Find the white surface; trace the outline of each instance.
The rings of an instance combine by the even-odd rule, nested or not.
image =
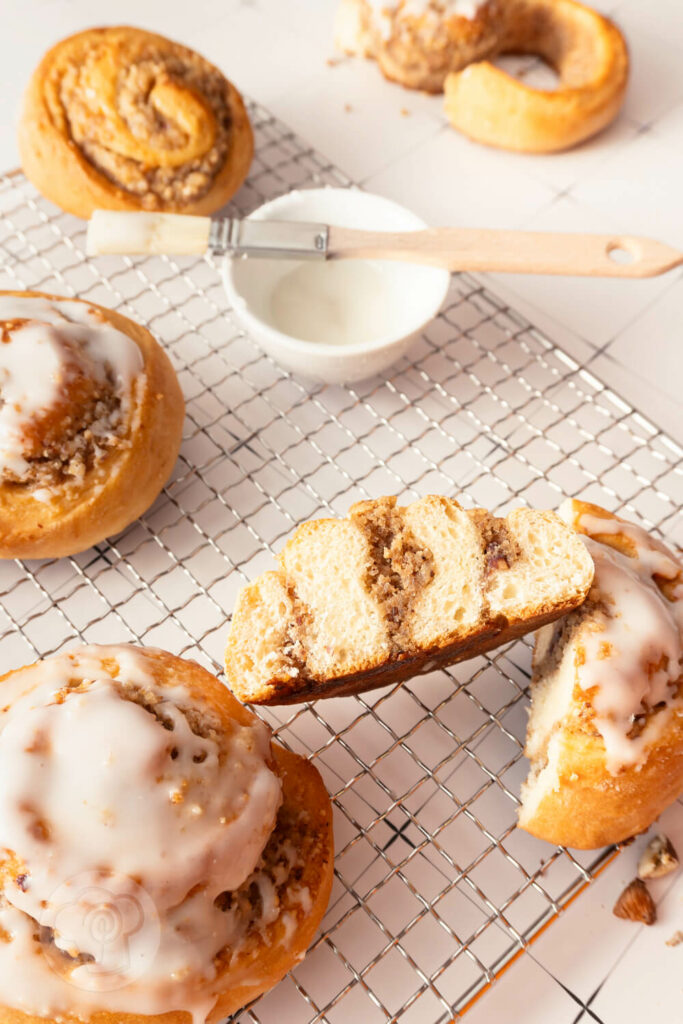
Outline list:
[[[330,67],[333,0],[196,0],[190,7],[161,0],[118,0],[115,10],[98,0],[14,0],[0,15],[5,40],[3,89],[0,93],[0,160],[5,167],[17,164],[14,123],[21,91],[31,69],[47,46],[72,30],[111,20],[138,23],[184,40],[218,63],[242,88],[286,120],[341,167],[370,189],[398,199],[432,222],[529,227],[574,226],[579,229],[639,231],[683,247],[683,204],[681,200],[683,107],[683,7],[678,0],[631,1],[598,5],[613,10],[628,34],[633,60],[633,87],[623,115],[605,135],[573,153],[555,157],[529,157],[488,150],[469,143],[444,126],[439,99],[405,92],[384,82],[373,65],[346,60]],[[625,1024],[651,1016],[668,1024],[683,1021],[681,970],[683,947],[667,948],[664,940],[683,924],[681,877],[658,883],[662,924],[649,929],[614,919],[609,911],[622,885],[633,876],[636,848],[628,849],[535,945],[532,957],[515,964],[467,1018],[476,1024],[525,1020],[526,1024],[602,1021],[606,1024]],[[683,437],[679,397],[682,274],[678,272],[652,282],[598,284],[584,280],[496,279],[489,282],[573,354],[679,439]],[[665,815],[663,826],[683,844],[683,806],[679,803]]]
[[[224,280],[230,303],[245,328],[279,364],[305,377],[332,383],[364,380],[386,369],[403,355],[413,338],[438,314],[448,291],[451,277],[447,271],[387,261],[334,261],[246,260],[236,259],[224,263]],[[421,219],[398,204],[360,190],[327,188],[294,190],[257,208],[252,219],[298,221],[377,230],[415,230],[427,226]]]

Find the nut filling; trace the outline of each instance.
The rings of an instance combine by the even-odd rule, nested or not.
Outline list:
[[[106,44],[89,49],[81,61],[73,57],[52,87],[62,126],[90,164],[114,184],[140,198],[143,208],[154,210],[168,203],[181,206],[205,195],[226,160],[232,134],[228,84],[220,72],[198,55],[181,48],[170,52],[148,42],[132,54],[113,52]]]
[[[352,511],[352,519],[366,535],[371,553],[371,561],[367,569],[365,584],[380,606],[387,624],[393,654],[403,653],[411,642],[406,633],[410,610],[417,597],[435,575],[433,554],[428,548],[419,546],[392,499],[373,502],[362,503]]]
[[[110,368],[105,368],[100,380],[90,373],[91,369],[84,354],[65,345],[64,367],[56,403],[34,418],[25,430],[22,439],[22,457],[20,463],[0,466],[0,482],[15,485],[47,488],[78,483],[111,451],[123,445],[128,419],[123,410],[121,396]],[[3,343],[10,344],[12,331],[18,321],[0,321]],[[0,411],[4,403],[0,379]]]

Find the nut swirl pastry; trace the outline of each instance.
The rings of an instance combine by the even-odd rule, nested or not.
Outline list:
[[[623,102],[629,74],[627,46],[618,28],[607,18],[576,0],[340,0],[336,23],[336,45],[349,54],[375,58],[385,76],[405,86],[445,94],[444,110],[452,126],[471,138],[488,145],[526,152],[554,152],[574,146],[605,128],[617,114]],[[556,71],[560,82],[555,90],[538,89],[516,79],[491,61],[508,52],[537,55]]]
[[[0,292],[0,558],[56,557],[76,553],[123,529],[152,504],[171,472],[179,450],[184,416],[184,403],[176,375],[164,351],[147,330],[118,313],[90,303],[31,292]]]
[[[331,803],[316,769],[305,759],[271,743],[269,729],[232,697],[224,686],[201,666],[160,651],[124,646],[80,648],[10,673],[0,680],[3,708],[0,724],[0,1024],[78,1024],[214,1024],[278,982],[305,954],[327,906],[333,874]]]
[[[569,499],[559,513],[582,537],[595,563],[595,576],[588,598],[582,606],[554,624],[539,630],[535,644],[526,752],[532,765],[529,777],[523,787],[519,825],[536,836],[556,844],[579,848],[594,848],[624,840],[645,830],[683,791],[683,567],[674,553],[640,527],[591,504]]]
[[[95,209],[157,210],[207,215],[225,204],[244,181],[253,156],[253,137],[245,106],[238,91],[219,70],[195,52],[164,37],[135,28],[120,26],[85,30],[58,43],[43,57],[27,88],[19,129],[19,144],[23,171],[41,193],[65,210],[87,219]]]

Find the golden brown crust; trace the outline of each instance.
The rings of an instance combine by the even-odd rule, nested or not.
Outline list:
[[[0,558],[34,558],[67,556],[83,550],[124,529],[152,504],[170,475],[179,450],[184,418],[184,402],[175,372],[166,354],[147,329],[116,312],[93,303],[84,304],[99,312],[105,320],[134,340],[143,355],[145,381],[134,412],[135,428],[128,436],[129,445],[111,450],[85,477],[81,483],[59,491],[49,503],[37,501],[26,487],[0,482]],[[36,292],[6,292],[0,294],[56,300],[60,297]]]
[[[556,90],[545,91],[533,88],[515,79],[487,60],[447,76],[445,84],[445,111],[452,125],[475,141],[511,150],[542,153],[560,151],[574,146],[601,131],[613,120],[622,105],[628,80],[629,62],[625,40],[615,25],[598,13],[573,0],[509,0],[506,17],[506,34],[498,52],[520,52],[538,54],[557,71],[561,82]]]
[[[570,707],[554,729],[552,742],[556,744],[556,773],[540,799],[530,809],[524,799],[520,813],[520,826],[537,837],[556,844],[581,849],[593,849],[623,841],[648,829],[668,805],[683,793],[683,706],[674,706],[662,731],[649,747],[642,763],[623,766],[613,775],[607,768],[605,743],[595,724],[594,691],[582,689],[575,681]],[[575,530],[630,557],[636,557],[637,547],[628,522],[594,504],[572,500],[565,515]],[[660,589],[666,597],[683,584],[683,567],[671,580],[653,575]],[[649,537],[649,542],[675,566],[675,558],[670,549],[655,537]],[[579,639],[572,666],[574,672],[585,656]],[[531,695],[533,705],[537,666],[535,653]],[[595,521],[603,520],[612,527],[601,534]],[[591,598],[577,614],[592,614]],[[683,695],[683,675],[675,685],[680,699]],[[581,522],[583,515],[590,517],[590,530]],[[649,714],[666,714],[666,709],[658,708]],[[623,531],[614,531],[615,524],[623,524]]]
[[[223,993],[209,1018],[210,1024],[220,1021],[275,985],[302,958],[315,936],[328,904],[334,875],[334,852],[331,802],[318,771],[309,761],[275,744],[273,750],[283,782],[283,806],[278,821],[284,814],[306,812],[306,844],[302,849],[304,867],[298,884],[307,887],[312,899],[311,909],[304,915],[300,912],[294,940],[283,945],[284,928],[279,920],[268,928],[256,951],[242,955],[229,967],[230,987]],[[259,963],[260,981],[252,981],[254,959]]]
[[[307,887],[312,900],[305,913],[299,903],[294,910],[284,901],[284,911],[297,914],[297,928],[290,939],[280,917],[252,938],[240,953],[219,970],[218,999],[207,1019],[210,1024],[216,1024],[277,984],[287,972],[301,960],[317,931],[328,904],[333,879],[334,853],[331,803],[319,773],[308,760],[273,743],[274,764],[282,779],[283,801],[273,837],[299,823],[299,850],[303,866],[296,880],[297,887]],[[158,685],[166,687],[183,686],[195,700],[208,706],[227,730],[235,722],[245,725],[253,721],[253,713],[243,707],[213,675],[197,664],[160,650],[135,648]],[[156,1015],[103,1012],[95,1012],[86,1019],[72,1015],[60,1016],[59,1024],[193,1024],[190,1012],[175,1011]],[[7,1007],[0,1007],[0,1024],[57,1024],[53,1019],[24,1013]],[[0,678],[0,685],[16,672],[11,672]]]
[[[528,634],[572,610],[576,605],[576,601],[569,601],[539,615],[512,622],[506,619],[489,622],[465,641],[461,639],[442,643],[415,654],[402,654],[395,661],[378,666],[364,667],[348,675],[325,680],[311,679],[272,680],[267,691],[249,697],[249,703],[263,706],[291,704],[335,696],[348,696],[405,681],[417,676],[478,656]]]
[[[239,188],[245,179],[253,156],[253,135],[245,105],[238,90],[222,76],[226,91],[230,122],[228,150],[208,189],[186,201],[172,199],[155,201],[152,208],[143,197],[115,182],[90,161],[70,134],[68,120],[59,108],[59,92],[55,85],[64,68],[73,60],[95,46],[111,47],[117,61],[125,62],[129,49],[149,44],[174,57],[198,57],[192,51],[161,36],[125,26],[90,29],[64,39],[46,53],[32,76],[26,91],[19,127],[19,146],[23,171],[39,191],[66,211],[87,219],[95,209],[134,210],[154,208],[171,212],[201,215],[209,214],[223,206]],[[204,62],[217,76],[221,72]],[[207,122],[212,116],[205,103]]]
[[[622,769],[615,777],[606,772],[604,744],[601,737],[576,729],[564,728],[557,786],[542,798],[532,817],[522,817],[520,825],[533,835],[555,844],[580,849],[593,849],[623,841],[646,830],[683,791],[683,715],[675,715],[642,766]]]

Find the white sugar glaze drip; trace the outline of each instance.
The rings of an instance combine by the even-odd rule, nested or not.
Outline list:
[[[677,695],[677,684],[683,672],[683,588],[677,587],[672,602],[657,587],[654,576],[673,581],[681,570],[673,555],[654,542],[642,528],[611,518],[607,519],[583,513],[575,523],[589,534],[583,538],[595,562],[595,576],[589,599],[598,603],[591,614],[591,625],[586,627],[581,637],[586,657],[577,667],[577,680],[584,690],[596,689],[591,699],[596,712],[595,725],[604,739],[608,771],[614,773],[624,766],[643,764],[649,749],[666,727],[672,713],[683,713],[683,703]],[[590,535],[623,535],[634,550],[631,557],[593,539]],[[653,710],[658,704],[661,708],[652,716],[638,736],[629,737],[637,716]],[[564,514],[568,521],[574,521],[570,504]]]
[[[183,710],[198,707],[184,687],[159,688],[134,648],[86,648],[45,661],[2,684],[6,706],[0,717],[0,848],[12,851],[25,878],[20,886],[13,875],[3,881],[0,926],[12,939],[0,944],[0,1004],[52,1018],[70,1011],[88,1015],[96,1009],[154,1014],[183,1009],[202,1022],[213,1005],[214,956],[224,947],[239,948],[244,926],[235,911],[222,911],[213,904],[218,894],[238,888],[254,871],[273,828],[281,798],[281,782],[267,763],[270,752],[269,731],[259,722],[234,728],[221,742],[194,734]],[[152,691],[162,698],[153,712],[122,696],[120,687],[132,685]],[[94,962],[66,961],[50,945],[36,941],[37,925],[54,931],[54,948],[87,955]],[[102,666],[103,657],[117,663],[114,681]],[[84,681],[78,689],[63,690],[73,679]]]
[[[111,376],[121,404],[123,418],[128,416],[132,383],[143,369],[142,353],[132,339],[98,317],[85,303],[20,296],[0,296],[0,321],[25,320],[29,322],[12,329],[8,341],[0,342],[0,474],[6,469],[19,476],[27,471],[24,436],[35,416],[56,404],[67,369],[69,356],[75,354],[99,383]]]

